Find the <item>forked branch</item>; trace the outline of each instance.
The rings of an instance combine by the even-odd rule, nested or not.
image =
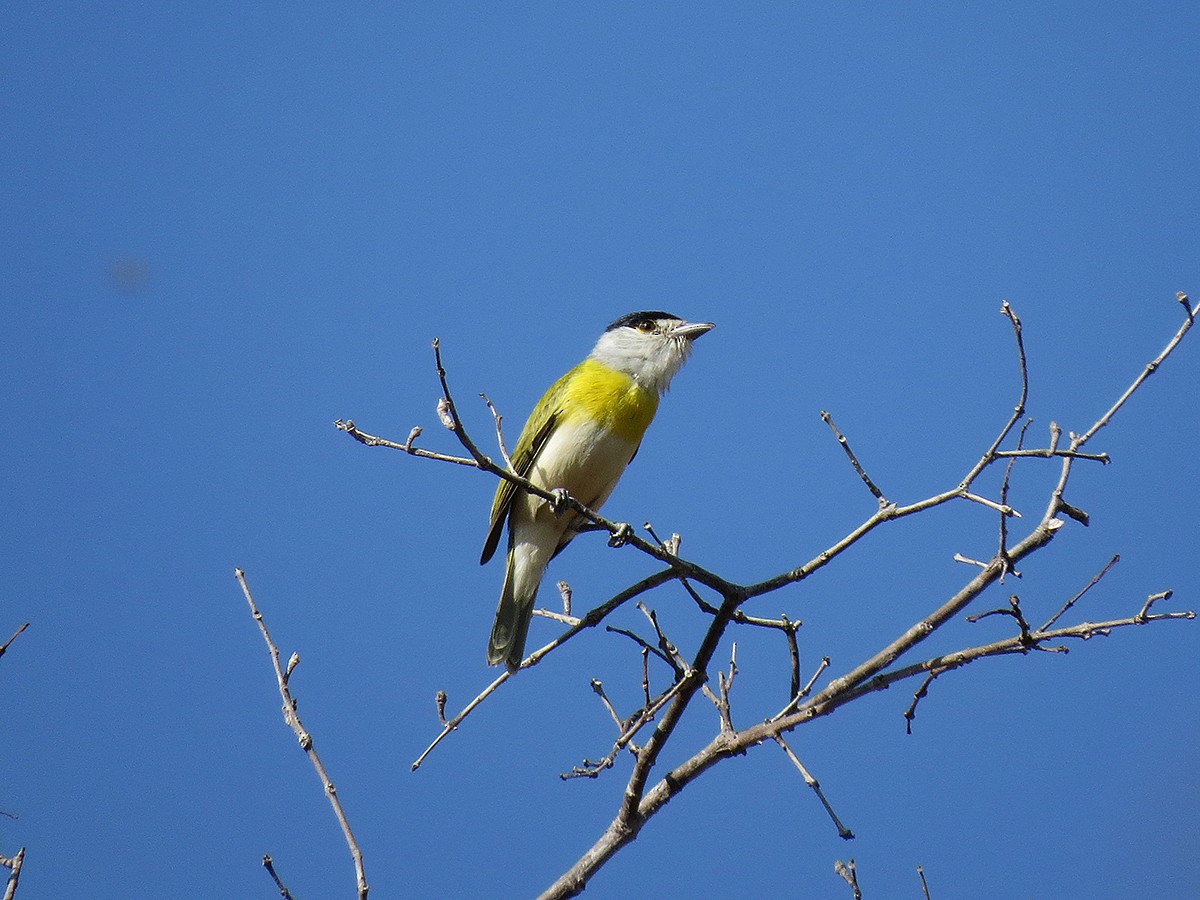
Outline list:
[[[305,752],[319,777],[349,848],[354,863],[359,900],[366,900],[369,888],[365,876],[362,855],[334,786],[313,745],[312,736],[304,727],[298,715],[296,702],[291,694],[288,682],[298,660],[298,656],[293,655],[285,669],[281,666],[279,650],[271,638],[263,617],[255,603],[242,570],[235,568],[235,575],[242,589],[254,620],[257,624],[267,646],[277,679],[277,685],[283,704],[283,716],[286,724],[295,732],[301,747]],[[264,865],[278,886],[282,887],[269,856],[263,856]]]
[[[592,875],[680,791],[717,763],[770,739],[782,746],[825,805],[840,835],[850,836],[782,736],[867,694],[910,680],[921,680],[905,715],[910,727],[918,704],[938,676],[986,658],[1065,649],[1064,641],[1079,640],[1153,622],[1194,618],[1194,612],[1151,612],[1153,604],[1170,598],[1170,591],[1151,594],[1136,613],[1124,618],[1062,626],[1058,623],[1104,575],[1107,567],[1038,628],[1032,627],[1015,594],[1008,607],[984,615],[1012,620],[1016,634],[902,666],[896,664],[1008,574],[1017,574],[1016,564],[1054,541],[1069,519],[1087,524],[1087,513],[1064,498],[1071,470],[1078,461],[1108,463],[1107,453],[1084,452],[1083,446],[1104,427],[1178,346],[1195,319],[1187,296],[1179,295],[1187,317],[1172,339],[1089,429],[1061,443],[1062,431],[1052,422],[1046,447],[1025,447],[1027,421],[1013,434],[1026,415],[1029,375],[1020,319],[1007,301],[1000,310],[1011,325],[1019,375],[1018,398],[993,439],[957,482],[932,496],[903,504],[890,500],[870,476],[829,414],[821,413],[856,474],[874,498],[876,507],[862,522],[806,562],[751,584],[734,583],[679,555],[677,538],[664,543],[647,526],[653,541],[638,537],[627,524],[610,521],[568,496],[564,504],[592,526],[662,562],[666,568],[642,580],[577,619],[569,612],[552,615],[569,626],[562,634],[522,662],[528,667],[626,602],[673,579],[680,582],[707,621],[702,638],[690,653],[666,641],[653,618],[658,643],[625,629],[612,629],[639,644],[644,706],[624,719],[608,704],[618,732],[611,751],[597,763],[586,762],[572,774],[593,777],[611,769],[623,749],[630,748],[631,767],[615,817],[592,847],[545,892],[544,897],[568,897],[581,892]],[[802,581],[851,549],[881,525],[963,499],[998,514],[1001,530],[991,559],[971,560],[973,571],[961,588],[927,611],[906,630],[836,678],[816,686],[829,664],[826,658],[802,689],[797,621],[782,614],[777,621],[750,615],[742,608],[749,600]],[[789,649],[789,703],[772,718],[740,730],[734,728],[730,689],[737,666],[709,681],[718,647],[735,624],[782,630]],[[437,413],[468,455],[440,454],[414,446],[421,429],[415,427],[402,445],[363,433],[349,420],[336,425],[365,445],[390,447],[415,456],[473,467],[514,484],[519,489],[554,504],[563,499],[514,473],[505,447],[499,412],[488,401],[503,466],[482,453],[466,431],[450,391],[437,341],[433,351],[442,392]],[[709,743],[653,781],[653,777],[683,715],[699,692],[711,697],[718,709],[717,732]],[[1026,459],[1057,459],[1061,468],[1042,515],[1022,517],[1007,501],[1015,464]],[[452,719],[442,721],[442,732],[412,766],[416,768],[448,733],[511,676],[504,672]],[[675,673],[669,688],[652,696],[647,665],[652,654],[664,659]],[[999,463],[1005,467],[998,500],[978,487],[981,474]],[[852,866],[842,866],[840,871],[857,891]],[[1027,530],[1017,538],[1011,533],[1019,522]],[[707,598],[697,591],[697,584],[713,594]]]

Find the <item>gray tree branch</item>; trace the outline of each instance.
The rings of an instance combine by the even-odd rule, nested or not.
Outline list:
[[[549,502],[564,504],[598,529],[608,531],[612,545],[629,544],[667,566],[586,613],[556,639],[532,654],[521,666],[529,667],[583,630],[594,626],[624,603],[670,580],[679,580],[709,620],[703,637],[689,657],[668,642],[651,614],[660,647],[621,629],[642,647],[644,704],[622,720],[609,704],[619,732],[611,752],[598,763],[586,763],[574,773],[593,777],[610,768],[621,750],[629,750],[633,763],[613,819],[593,845],[544,892],[543,897],[568,897],[581,893],[590,878],[678,793],[719,762],[769,740],[790,751],[782,736],[863,696],[912,679],[923,679],[905,716],[910,726],[917,705],[936,677],[986,658],[1066,649],[1059,641],[1081,640],[1148,623],[1195,618],[1192,612],[1150,613],[1152,603],[1170,598],[1170,591],[1150,595],[1137,613],[1124,618],[1054,627],[1104,574],[1098,575],[1036,630],[1030,627],[1014,595],[1009,608],[985,614],[1011,617],[1018,627],[1013,636],[901,666],[895,664],[1015,569],[1017,563],[1055,541],[1068,519],[1087,524],[1087,513],[1063,498],[1075,463],[1109,462],[1108,454],[1082,451],[1172,353],[1190,329],[1195,317],[1186,295],[1178,295],[1186,319],[1160,353],[1146,365],[1114,403],[1082,434],[1069,434],[1066,446],[1060,446],[1062,431],[1052,422],[1046,447],[1025,447],[1027,420],[1011,440],[1025,412],[1030,382],[1020,319],[1007,301],[1000,308],[1012,328],[1019,372],[1018,399],[992,441],[956,484],[931,496],[905,504],[894,502],[870,475],[828,413],[821,413],[856,473],[877,503],[870,516],[808,561],[747,585],[730,581],[678,554],[678,540],[650,542],[632,533],[629,524],[610,521],[577,501],[542,489],[510,470],[498,413],[489,402],[504,466],[484,455],[467,433],[451,394],[437,341],[433,348],[441,391],[438,416],[468,454],[462,458],[413,446],[421,431],[415,427],[403,445],[364,433],[348,420],[334,424],[364,445],[389,447],[413,455],[477,468]],[[1000,535],[992,558],[972,562],[976,570],[963,586],[857,665],[816,689],[827,659],[801,690],[795,619],[766,620],[748,615],[742,608],[748,601],[802,581],[848,551],[879,526],[961,499],[999,513]],[[789,644],[791,699],[777,715],[741,731],[732,726],[730,690],[736,666],[718,676],[718,693],[707,687],[716,653],[729,628],[739,624],[778,628]],[[1021,516],[1007,501],[1014,465],[1025,459],[1058,459],[1061,470],[1041,514],[1016,541],[1010,533]],[[711,742],[654,780],[655,772],[679,722],[698,692],[706,693],[718,708],[718,729]],[[475,708],[511,677],[505,672],[453,718],[415,763],[415,768]],[[653,651],[672,667],[672,684],[652,697],[645,668]],[[981,475],[999,463],[1005,467],[999,499],[989,499],[975,487]],[[819,794],[819,787],[789,751],[805,779]],[[820,795],[840,833],[850,834]],[[714,593],[711,602],[698,595],[693,583]],[[650,728],[641,747],[633,738]]]

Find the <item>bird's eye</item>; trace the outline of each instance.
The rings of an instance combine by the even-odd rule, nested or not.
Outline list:
[[[648,319],[642,319],[637,322],[635,326],[637,330],[645,334],[652,333],[655,329],[655,321]]]

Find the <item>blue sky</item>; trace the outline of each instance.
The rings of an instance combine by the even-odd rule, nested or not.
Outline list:
[[[608,320],[645,307],[718,323],[682,373],[606,513],[684,536],[684,553],[731,578],[756,580],[811,559],[874,508],[818,415],[828,408],[888,497],[908,502],[955,485],[1005,420],[1017,395],[1015,357],[1001,299],[1023,318],[1031,375],[1031,440],[1044,441],[1048,422],[1086,429],[1181,324],[1175,290],[1200,297],[1197,12],[1193,4],[802,5],[474,4],[196,6],[14,3],[1,14],[0,363],[8,428],[0,452],[0,639],[31,622],[0,662],[0,811],[0,854],[28,847],[19,898],[275,896],[258,860],[270,852],[296,897],[349,896],[353,872],[317,781],[281,720],[267,656],[232,575],[243,566],[282,651],[303,657],[292,684],[362,844],[374,896],[528,896],[543,888],[596,838],[615,810],[628,764],[597,781],[561,783],[557,773],[608,750],[612,727],[587,685],[597,676],[627,708],[640,692],[640,668],[627,641],[593,633],[503,689],[413,774],[408,765],[438,730],[432,696],[444,688],[456,710],[493,676],[482,656],[502,571],[477,564],[493,485],[484,475],[359,446],[331,426],[339,416],[401,441],[419,423],[427,447],[455,447],[437,424],[430,340],[439,336],[457,398],[481,440],[492,428],[475,394],[487,391],[514,433],[542,389],[585,353]],[[874,696],[795,734],[792,744],[858,838],[844,844],[775,746],[717,766],[681,795],[590,884],[587,896],[849,896],[832,863],[854,856],[867,897],[920,896],[914,867],[923,865],[934,897],[1178,896],[1200,880],[1200,629],[1174,621],[1073,645],[1071,654],[986,661],[938,680],[906,737],[907,687]],[[1200,607],[1196,561],[1197,348],[1192,337],[1093,444],[1115,463],[1075,471],[1068,498],[1093,516],[1089,530],[1074,525],[974,612],[1003,603],[1010,589],[1044,619],[1118,552],[1123,560],[1079,608],[1076,621],[1133,614],[1149,592],[1174,588],[1170,610]],[[805,585],[764,598],[752,612],[797,616],[806,675],[824,654],[842,673],[935,607],[967,577],[952,555],[986,556],[996,539],[993,515],[965,504],[892,526]],[[585,608],[654,569],[648,560],[585,536],[553,564]],[[782,706],[787,656],[779,643],[742,635],[733,721],[749,725]],[[1018,468],[1012,502],[1035,519],[1058,467],[1037,461]],[[681,646],[698,636],[687,596],[668,586],[651,600]],[[946,651],[1008,635],[1004,621],[953,622],[928,648]],[[669,761],[683,760],[715,732],[716,716],[698,707],[681,729]]]

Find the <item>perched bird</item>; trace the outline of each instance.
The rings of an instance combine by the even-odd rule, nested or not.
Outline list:
[[[689,355],[693,341],[713,328],[713,323],[689,323],[664,311],[632,312],[609,325],[587,358],[556,381],[540,399],[524,426],[510,460],[515,471],[548,491],[565,490],[571,497],[596,511],[603,505],[638,450],[644,434],[656,412],[659,399]],[[547,564],[575,537],[583,519],[574,513],[557,514],[552,504],[518,489],[509,481],[500,481],[492,506],[489,531],[481,557],[481,565],[492,558],[507,520],[508,542],[505,578],[487,651],[488,665],[504,663],[511,672],[520,666],[537,593]]]

